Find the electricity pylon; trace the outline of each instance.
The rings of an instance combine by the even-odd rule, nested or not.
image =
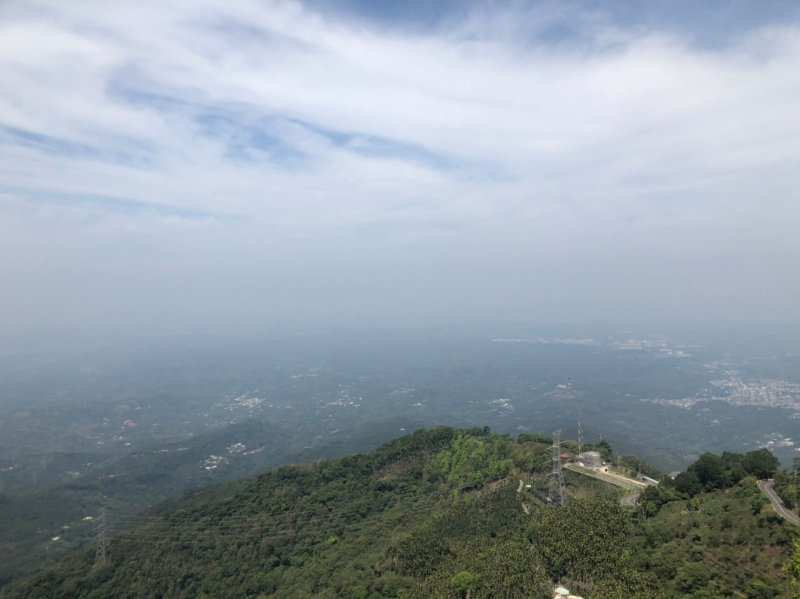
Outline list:
[[[565,484],[561,464],[561,459],[560,454],[561,450],[560,431],[553,432],[552,459],[552,470],[548,477],[548,496],[547,501],[552,506],[560,507],[565,505]]]
[[[96,550],[94,564],[94,570],[105,566],[108,562],[108,538],[107,513],[106,508],[104,505],[101,510],[97,525],[96,532],[97,537],[96,544]]]

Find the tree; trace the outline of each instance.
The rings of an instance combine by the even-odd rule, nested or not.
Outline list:
[[[742,461],[742,465],[746,472],[760,478],[772,478],[778,469],[779,465],[779,460],[766,448],[746,453]]]
[[[676,585],[679,590],[686,593],[690,593],[698,590],[704,586],[708,582],[710,575],[704,564],[700,563],[688,563],[679,568],[676,578]]]
[[[789,573],[795,586],[800,590],[800,539],[796,539],[794,542],[794,549],[792,559],[789,565]]]
[[[708,490],[721,488],[726,486],[727,480],[725,467],[721,457],[710,453],[705,453],[693,464],[691,468],[704,488]]]
[[[775,588],[761,580],[756,579],[749,584],[747,590],[747,597],[751,599],[771,599],[779,595],[781,593]]]
[[[454,589],[461,597],[465,597],[465,599],[469,599],[471,591],[475,588],[478,582],[478,578],[476,575],[469,571],[464,570],[454,575],[451,579],[451,584]]]
[[[751,510],[754,515],[759,514],[767,503],[767,500],[761,495],[757,495],[752,498],[751,503]]]
[[[702,491],[703,487],[695,471],[690,469],[679,474],[674,481],[675,487],[678,491],[687,495],[692,496]]]
[[[434,477],[443,479],[457,487],[464,489],[478,487],[489,481],[498,479],[506,475],[513,464],[511,457],[512,451],[511,442],[508,438],[497,435],[482,437],[471,436],[459,433],[453,441],[450,448],[442,451],[431,461],[429,472]]]
[[[646,488],[640,497],[640,503],[646,516],[651,517],[657,514],[661,507],[665,504],[680,498],[673,487],[666,485],[659,485],[657,486],[650,486]],[[697,485],[699,489],[699,483]]]

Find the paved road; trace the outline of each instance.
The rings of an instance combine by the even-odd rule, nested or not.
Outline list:
[[[647,484],[615,473],[605,473],[581,467],[573,463],[567,463],[564,468],[580,474],[594,478],[615,486],[621,487],[627,491],[624,496],[620,499],[620,505],[627,507],[634,507],[638,502],[642,490],[648,486]]]
[[[783,518],[787,521],[796,525],[800,525],[800,516],[786,508],[782,501],[773,488],[774,482],[771,478],[767,480],[759,480],[757,484],[760,489],[767,497],[770,501],[775,511]]]
[[[583,475],[591,477],[628,490],[640,491],[646,488],[648,484],[621,475],[609,472],[607,473],[582,467],[574,463],[566,463],[564,468]]]

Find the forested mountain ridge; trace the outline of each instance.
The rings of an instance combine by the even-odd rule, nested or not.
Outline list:
[[[282,467],[252,479],[215,487],[161,507],[125,532],[110,537],[106,559],[95,560],[95,551],[75,553],[44,572],[0,590],[0,598],[83,597],[145,597],[416,598],[551,597],[554,582],[562,582],[588,599],[626,597],[797,597],[791,578],[794,530],[772,513],[749,470],[765,466],[764,455],[704,457],[681,477],[644,493],[637,509],[622,506],[617,492],[603,483],[567,471],[567,506],[549,507],[538,492],[550,467],[551,448],[545,438],[525,434],[513,439],[481,429],[460,430],[440,428],[420,431],[394,441],[373,452],[314,464]],[[595,447],[609,456],[610,447]]]
[[[289,463],[309,462],[322,458],[332,458],[372,449],[393,438],[401,427],[416,428],[415,423],[405,420],[390,420],[357,426],[329,441],[324,439],[309,447],[309,440],[299,432],[255,419],[202,433],[180,442],[162,443],[96,464],[83,475],[69,482],[30,488],[25,492],[0,492],[0,588],[14,579],[42,568],[44,564],[93,542],[97,518],[104,504],[118,527],[122,528],[144,510],[163,501],[219,483],[253,476],[266,469]]]

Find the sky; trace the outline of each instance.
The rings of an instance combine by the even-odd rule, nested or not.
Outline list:
[[[0,339],[12,340],[194,331],[251,331],[324,325],[411,326],[505,322],[666,321],[800,321],[800,4],[793,2],[372,2],[178,1],[116,3],[6,0],[0,8]]]

